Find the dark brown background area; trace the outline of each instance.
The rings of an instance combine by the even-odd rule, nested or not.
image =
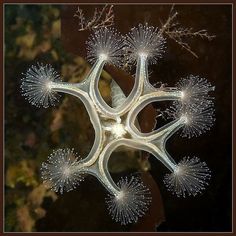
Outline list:
[[[210,131],[197,138],[185,139],[176,134],[167,142],[167,150],[177,162],[184,156],[198,156],[202,161],[206,161],[212,172],[212,177],[207,188],[202,195],[183,199],[174,196],[166,190],[163,181],[163,176],[169,171],[153,157],[149,158],[151,165],[151,185],[157,184],[160,189],[160,194],[157,190],[157,196],[162,198],[165,214],[165,222],[156,226],[156,231],[171,232],[179,231],[206,232],[231,231],[232,192],[232,65],[231,24],[232,20],[231,5],[176,5],[175,9],[179,12],[178,22],[185,27],[191,27],[195,30],[207,29],[210,34],[217,36],[211,42],[197,38],[190,40],[191,48],[198,54],[199,58],[195,58],[174,42],[167,38],[167,49],[162,59],[155,65],[149,67],[152,72],[150,78],[151,84],[161,81],[172,87],[181,78],[190,74],[199,75],[208,79],[217,88],[212,95],[215,96],[216,122]],[[5,139],[17,143],[16,148],[24,150],[25,155],[20,155],[19,160],[40,157],[41,161],[45,161],[50,148],[55,146],[51,140],[51,136],[47,136],[49,119],[46,115],[54,109],[46,110],[33,108],[20,96],[20,74],[24,71],[34,62],[39,61],[53,64],[54,60],[46,54],[42,53],[32,61],[24,61],[20,58],[14,58],[5,63],[5,106],[6,110],[5,123],[6,134]],[[42,205],[47,211],[47,215],[36,222],[35,231],[51,232],[108,231],[140,231],[134,226],[122,227],[112,221],[106,210],[104,199],[106,191],[100,183],[93,177],[89,177],[78,189],[60,196],[54,203],[49,197],[45,199]],[[146,22],[154,26],[160,26],[160,19],[164,22],[167,18],[171,5],[128,5],[114,5],[115,21],[115,27],[123,34],[128,32],[131,27]],[[77,32],[78,20],[73,17],[78,5],[63,5],[58,6],[61,22],[61,37],[54,40],[53,45],[60,44],[57,49],[63,55],[64,51],[76,56],[86,57],[86,41],[90,32]],[[140,114],[139,119],[142,130],[146,132],[150,130],[155,122],[156,111],[162,104],[155,103]],[[127,94],[132,89],[133,79],[128,74],[115,68],[105,66],[107,70]],[[16,140],[19,135],[22,141],[28,130],[36,133],[39,143],[32,148],[26,147]],[[28,11],[21,13],[21,18],[38,20],[37,25],[41,28],[41,20],[36,17],[41,6],[29,5]],[[22,10],[20,5],[15,7],[16,13],[9,16],[10,25],[5,25],[6,30],[9,26],[16,25],[17,12]],[[61,146],[64,142],[73,143],[71,134],[66,129],[65,136],[62,131],[62,138],[58,142]],[[80,5],[85,12],[85,17],[92,14],[96,5]],[[13,166],[12,160],[14,156],[11,147],[8,151],[8,166]],[[17,191],[21,190],[24,198],[28,190],[24,185],[17,184]],[[14,190],[7,186],[8,196],[14,196]],[[87,129],[88,142],[92,141],[92,134]],[[10,32],[5,39],[14,39],[15,35]],[[21,122],[28,113],[30,121]],[[115,182],[119,179],[120,174],[113,174]],[[156,203],[158,214],[162,215],[162,203],[159,210]],[[81,122],[76,123],[76,127],[87,126]],[[154,231],[153,227],[143,229],[143,231]],[[75,100],[69,100],[73,109]],[[45,145],[42,150],[38,149],[39,144]],[[60,71],[60,61],[55,68]],[[63,63],[67,62],[66,57],[61,59]],[[7,134],[9,130],[14,131],[12,135]],[[147,215],[145,220],[153,218]],[[135,67],[130,73],[134,75]],[[6,42],[6,46],[12,45]],[[157,197],[159,203],[162,201]],[[40,43],[43,39],[38,39]],[[72,129],[76,129],[71,125]]]
[[[179,199],[167,192],[162,181],[163,176],[167,170],[158,162],[154,158],[150,158],[152,166],[151,173],[157,182],[160,188],[164,203],[166,215],[166,222],[156,229],[159,231],[231,231],[231,164],[231,150],[232,146],[231,135],[232,130],[231,123],[232,112],[231,107],[232,76],[231,45],[231,5],[176,5],[175,8],[179,13],[178,20],[183,26],[190,27],[196,30],[207,29],[210,34],[216,35],[216,38],[210,42],[197,38],[190,41],[192,49],[198,54],[199,58],[197,59],[183,49],[173,41],[168,40],[168,45],[166,53],[157,65],[149,67],[152,71],[150,81],[153,83],[160,81],[167,83],[172,86],[181,78],[189,74],[199,75],[208,79],[216,88],[214,94],[215,98],[216,122],[211,131],[197,138],[193,138],[189,140],[180,138],[177,134],[170,139],[167,145],[167,149],[176,160],[180,160],[184,155],[198,156],[203,160],[207,162],[212,171],[212,178],[209,186],[203,195],[193,198]],[[147,22],[151,25],[160,26],[160,20],[165,21],[171,6],[169,5],[114,5],[115,19],[115,27],[122,33],[127,33],[131,27],[135,26],[139,23]],[[84,42],[87,40],[88,34],[76,31],[77,21],[73,18],[73,14],[76,10],[77,6],[63,6],[62,13],[62,38],[65,48],[72,53],[81,55],[85,55],[85,51]],[[108,69],[123,89],[131,83],[128,77],[126,86],[122,84],[123,79],[119,79],[119,75]],[[82,5],[81,7],[89,17],[94,6]],[[145,116],[142,121],[153,116],[145,112]],[[154,104],[154,107],[158,108],[158,104]]]

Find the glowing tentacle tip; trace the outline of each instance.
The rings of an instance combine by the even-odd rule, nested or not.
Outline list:
[[[214,97],[210,97],[208,93],[212,91],[214,91],[215,87],[211,85],[212,84],[205,79],[198,76],[191,75],[187,77],[180,79],[180,80],[176,85],[177,88],[181,91],[182,91],[181,96],[182,103],[185,105],[192,105],[190,106],[200,105],[200,104],[204,106],[204,104],[211,103]]]
[[[215,111],[212,103],[208,103],[204,105],[201,104],[197,105],[196,104],[192,106],[191,105],[187,106],[183,105],[182,104],[178,102],[174,102],[172,106],[165,111],[165,112],[169,118],[179,119],[179,118],[183,119],[184,123],[180,134],[181,137],[191,138],[192,137],[197,137],[206,132],[214,125],[215,119]]]
[[[115,29],[111,28],[101,28],[97,30],[90,36],[88,41],[86,42],[87,46],[87,58],[90,63],[95,63],[96,60],[101,60],[114,65],[118,66],[122,65],[123,51],[123,42],[122,38],[118,32]]]
[[[148,211],[151,200],[151,194],[149,190],[142,182],[139,178],[132,176],[130,179],[126,177],[120,179],[120,180],[117,184],[120,190],[119,194],[115,195],[109,194],[106,199],[107,207],[108,205],[108,210],[113,220],[123,225],[126,225],[130,223],[136,223],[140,217],[142,217]]]
[[[136,62],[138,56],[147,57],[149,61],[149,63],[154,64],[156,63],[159,58],[161,58],[165,50],[165,45],[166,41],[161,34],[158,33],[158,27],[148,26],[148,24],[140,24],[136,27],[132,28],[130,32],[124,37],[125,51],[129,54],[130,58],[130,62],[135,63],[135,60]]]
[[[49,187],[54,191],[63,194],[63,192],[68,192],[76,188],[83,179],[83,177],[81,173],[81,170],[78,170],[78,159],[77,155],[74,151],[73,149],[57,149],[59,150],[54,150],[52,154],[49,156],[47,161],[42,163],[41,172],[41,176],[45,184],[50,186]]]
[[[59,96],[56,92],[51,89],[51,83],[55,81],[60,81],[60,77],[58,73],[53,69],[51,65],[44,65],[39,63],[35,66],[31,66],[24,75],[21,86],[22,94],[31,104],[37,107],[42,107],[47,108],[50,106],[55,106],[58,100]]]
[[[195,106],[188,110],[185,115],[186,117],[186,121],[184,126],[183,127],[181,135],[183,137],[191,138],[192,137],[197,137],[209,130],[213,125],[215,120],[214,115],[214,108],[212,107],[208,107],[204,108],[204,107],[199,108]]]
[[[166,174],[164,178],[164,182],[168,190],[179,197],[181,196],[186,197],[186,195],[190,196],[194,196],[201,193],[205,188],[206,185],[208,185],[208,180],[209,180],[211,176],[211,172],[207,166],[205,162],[200,162],[199,158],[195,157],[191,158],[187,157],[184,157],[182,161],[177,165],[175,170],[170,174]]]

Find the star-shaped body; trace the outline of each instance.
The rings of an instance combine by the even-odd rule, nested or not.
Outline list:
[[[114,30],[105,28],[95,32],[88,43],[89,60],[94,63],[88,76],[80,83],[72,84],[59,81],[57,73],[48,65],[42,65],[34,66],[28,70],[22,84],[23,93],[33,105],[46,107],[53,105],[57,99],[57,92],[66,93],[76,97],[82,101],[86,108],[95,131],[95,140],[90,152],[87,157],[79,160],[73,150],[56,150],[42,166],[42,176],[45,181],[50,183],[53,190],[61,192],[69,191],[77,187],[85,174],[90,174],[96,177],[104,186],[108,190],[109,194],[106,200],[109,211],[114,219],[122,224],[134,223],[147,211],[151,201],[150,191],[142,184],[140,179],[134,177],[128,178],[123,178],[116,184],[113,180],[108,170],[108,162],[112,152],[120,146],[124,146],[149,152],[168,168],[171,174],[166,175],[164,180],[169,190],[173,191],[177,196],[194,195],[201,192],[210,176],[209,171],[205,163],[201,163],[198,158],[186,158],[178,164],[170,156],[166,150],[165,145],[170,136],[183,127],[185,131],[184,136],[191,137],[205,131],[213,124],[213,114],[212,101],[207,94],[214,88],[204,79],[197,77],[191,76],[183,80],[179,87],[165,87],[155,88],[148,81],[148,63],[156,63],[163,53],[166,40],[158,33],[158,29],[143,24],[133,29],[124,39]],[[125,51],[129,55],[130,61],[136,63],[135,83],[130,94],[126,97],[118,85],[113,81],[111,85],[112,95],[112,108],[102,98],[98,88],[98,82],[105,63],[119,64]],[[174,120],[160,128],[149,133],[143,133],[134,125],[138,114],[148,103],[173,100],[173,106],[165,112],[170,116],[175,118]]]

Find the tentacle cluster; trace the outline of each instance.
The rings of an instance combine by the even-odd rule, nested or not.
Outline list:
[[[211,85],[212,84],[205,79],[198,76],[191,75],[185,78],[181,78],[179,82],[177,82],[176,87],[180,90],[182,91],[182,99],[181,101],[183,105],[190,106],[200,105],[203,106],[207,106],[211,105],[213,99],[214,98],[209,95],[209,92],[214,91],[215,87]]]
[[[189,138],[193,137],[197,137],[209,130],[213,125],[215,120],[214,115],[214,107],[213,98],[207,93],[214,90],[214,88],[205,78],[201,78],[198,76],[194,76],[192,75],[186,78],[182,78],[177,84],[177,88],[182,92],[181,100],[175,101],[173,103],[165,112],[169,118],[177,119],[183,116],[186,118],[185,123],[181,132],[181,136]]]
[[[129,55],[129,61],[134,63],[136,62],[139,55],[146,55],[149,60],[149,64],[153,64],[157,63],[157,60],[162,57],[164,52],[165,52],[165,47],[166,41],[164,37],[160,34],[157,32],[159,31],[157,27],[150,26],[147,24],[141,25],[143,24],[140,24],[136,27],[132,28],[130,32],[124,37],[125,50]]]
[[[172,106],[165,111],[168,115],[169,117],[173,117],[175,119],[179,119],[177,118],[183,117],[185,118],[185,122],[181,131],[180,132],[180,136],[188,138],[197,137],[206,132],[214,125],[215,118],[214,117],[214,108],[211,106],[198,105],[192,106],[182,106],[182,104],[178,102],[174,102]]]
[[[87,58],[89,62],[94,63],[97,59],[101,58],[105,60],[107,62],[115,65],[118,66],[122,64],[123,48],[123,41],[121,37],[120,33],[117,32],[117,30],[110,28],[101,28],[97,30],[96,30],[93,35],[91,35],[89,39],[86,43],[87,43]]]
[[[175,87],[162,87],[157,88],[151,87],[148,78],[148,64],[156,62],[163,54],[166,42],[156,27],[149,26],[145,24],[131,29],[130,33],[123,37],[115,30],[110,28],[103,28],[95,31],[88,41],[88,59],[91,63],[95,63],[85,80],[77,84],[72,84],[60,82],[60,77],[51,66],[39,64],[30,68],[26,73],[21,86],[24,95],[32,105],[47,107],[54,104],[57,100],[56,92],[61,92],[76,96],[83,102],[88,112],[95,131],[95,142],[88,156],[79,161],[73,149],[61,149],[54,151],[42,165],[41,171],[44,182],[50,183],[52,190],[62,193],[75,189],[83,179],[83,173],[91,174],[99,180],[109,192],[106,202],[110,213],[114,220],[123,224],[134,223],[147,212],[151,199],[150,191],[144,185],[139,178],[132,176],[131,178],[125,177],[115,184],[108,170],[108,161],[112,152],[121,146],[125,146],[149,152],[168,168],[172,172],[164,177],[164,181],[168,189],[178,196],[196,195],[204,189],[210,177],[210,172],[204,161],[200,162],[198,158],[184,158],[178,165],[166,150],[165,144],[171,135],[182,128],[181,136],[188,137],[198,136],[206,131],[212,126],[215,119],[214,116],[213,99],[207,94],[215,89],[206,79],[191,75],[180,80]],[[112,83],[112,101],[113,107],[108,106],[101,97],[98,87],[98,81],[105,63],[110,63],[119,66],[127,55],[130,61],[137,64],[134,87],[127,98],[116,83]],[[170,100],[174,103],[165,113],[172,121],[160,128],[149,133],[143,133],[135,127],[138,113],[150,103],[165,100]]]
[[[113,219],[117,222],[119,222],[124,225],[131,223],[136,223],[140,217],[142,217],[146,212],[151,202],[151,194],[148,188],[141,181],[140,177],[133,176],[130,178],[126,177],[121,179],[117,184],[120,190],[118,195],[109,194],[106,200],[109,212]]]
[[[205,162],[200,162],[199,158],[195,157],[191,158],[187,157],[184,157],[182,161],[177,165],[174,171],[170,174],[166,174],[165,179],[164,177],[164,182],[167,187],[168,190],[175,194],[179,197],[181,196],[185,197],[186,195],[190,196],[194,196],[199,193],[201,193],[203,189],[204,190],[206,185],[208,185],[208,180],[209,180],[211,176],[210,171]]]
[[[77,155],[74,151],[73,149],[59,149],[54,151],[53,152],[48,158],[47,162],[43,162],[42,165],[41,169],[42,179],[50,185],[51,189],[62,194],[63,192],[67,192],[72,190],[76,188],[83,179],[83,177],[80,169],[79,173],[76,168],[78,165],[78,159]]]
[[[51,83],[55,81],[60,81],[60,77],[58,73],[53,69],[51,65],[44,65],[40,63],[39,63],[35,66],[31,66],[27,71],[22,80],[21,88],[22,90],[22,95],[26,97],[31,104],[37,107],[41,107],[48,108],[50,105],[53,106],[57,103],[59,95],[51,89]]]

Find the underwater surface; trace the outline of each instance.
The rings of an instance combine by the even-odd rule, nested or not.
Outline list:
[[[215,93],[216,122],[211,131],[197,138],[184,139],[175,134],[168,142],[167,146],[169,153],[179,161],[183,155],[195,155],[206,161],[212,172],[212,177],[207,188],[202,195],[183,199],[174,196],[168,192],[163,184],[163,176],[166,172],[166,168],[148,154],[132,150],[127,150],[113,153],[108,166],[112,176],[116,180],[129,173],[142,171],[142,178],[152,192],[153,202],[149,213],[135,225],[122,226],[112,221],[108,214],[104,199],[106,191],[94,177],[88,176],[76,190],[62,195],[52,192],[43,185],[40,175],[41,164],[55,148],[75,148],[82,158],[88,154],[94,142],[94,131],[82,102],[70,96],[62,95],[57,106],[46,109],[33,107],[21,96],[20,81],[28,67],[37,62],[49,63],[61,74],[63,81],[78,82],[85,77],[91,66],[86,60],[86,42],[90,30],[78,31],[78,20],[74,15],[77,9],[77,5],[5,5],[5,153],[5,232],[56,231],[62,232],[91,231],[231,231],[231,196],[232,192],[231,171],[232,160],[231,155],[232,142],[231,138],[232,128],[231,124],[232,112],[231,102],[232,90],[231,5],[176,5],[175,8],[179,14],[178,19],[181,24],[196,30],[205,29],[216,38],[210,41],[199,38],[190,39],[191,48],[198,54],[198,59],[169,39],[166,52],[157,65],[150,66],[151,71],[150,80],[153,84],[161,82],[173,85],[182,77],[191,74],[203,76],[216,86]],[[114,26],[122,33],[127,33],[131,27],[146,22],[157,27],[167,18],[171,5],[114,5]],[[126,72],[107,66],[101,76],[99,87],[102,96],[107,103],[111,104],[110,89],[111,80],[115,79],[127,95],[130,91],[133,83],[131,76]],[[166,104],[155,103],[150,105],[139,114],[138,121],[143,132],[149,132],[155,124],[155,118],[160,108],[165,108]],[[94,5],[82,5],[81,7],[89,17],[94,10]],[[156,128],[164,122],[157,119]]]

